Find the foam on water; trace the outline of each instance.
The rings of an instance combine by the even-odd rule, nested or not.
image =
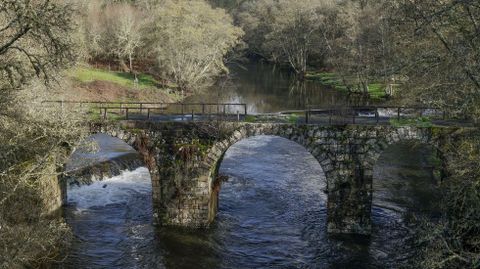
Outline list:
[[[97,181],[90,185],[76,186],[75,185],[70,187],[67,192],[68,198],[68,202],[75,205],[77,210],[82,211],[94,207],[100,207],[112,204],[126,203],[133,194],[142,194],[151,192],[151,184],[150,175],[148,169],[144,167],[141,167],[133,171],[124,171],[118,176],[112,177],[101,181]]]

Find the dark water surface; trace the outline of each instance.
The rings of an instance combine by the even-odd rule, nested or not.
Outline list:
[[[271,64],[265,63],[256,63],[252,62],[241,65],[235,65],[230,67],[231,75],[231,80],[226,83],[220,83],[204,93],[189,97],[185,102],[203,102],[234,103],[246,103],[248,107],[248,113],[266,113],[290,110],[305,109],[307,105],[323,106],[338,105],[342,105],[348,103],[348,99],[345,93],[334,90],[312,81],[298,82],[290,71],[278,68]]]
[[[76,236],[67,259],[58,267],[63,268],[396,268],[411,262],[415,253],[413,242],[415,235],[410,231],[414,224],[406,220],[406,215],[414,213],[427,214],[434,208],[435,195],[429,160],[430,151],[426,148],[403,145],[391,147],[382,155],[375,169],[375,190],[373,214],[374,230],[371,238],[353,237],[332,237],[326,234],[325,179],[320,165],[305,149],[295,143],[282,138],[266,136],[259,136],[240,141],[228,150],[219,172],[228,176],[229,180],[223,184],[220,194],[219,212],[215,224],[210,229],[196,230],[157,228],[152,225],[151,185],[147,168],[140,168],[89,186],[73,187],[69,190],[69,205],[65,211],[66,218]]]

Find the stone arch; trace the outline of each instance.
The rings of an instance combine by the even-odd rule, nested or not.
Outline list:
[[[326,179],[327,193],[329,178],[334,172],[331,160],[326,151],[319,148],[317,144],[308,142],[311,140],[305,138],[305,129],[298,128],[298,126],[286,125],[258,124],[247,124],[235,129],[231,134],[222,140],[214,144],[207,153],[206,162],[206,167],[210,167],[207,178],[209,179],[207,184],[209,200],[208,213],[208,223],[212,222],[216,215],[218,204],[218,184],[217,180],[218,170],[225,154],[231,146],[245,139],[252,137],[264,135],[284,138],[301,146],[315,158],[322,169]]]
[[[137,130],[133,131],[117,125],[101,125],[97,126],[91,126],[90,133],[91,135],[98,134],[104,134],[114,138],[116,138],[124,142],[138,152],[149,171],[152,187],[153,210],[156,212],[156,207],[160,198],[160,192],[159,183],[160,179],[158,165],[155,156],[155,149],[148,137],[147,131],[143,130]],[[64,203],[65,203],[67,196],[66,185],[63,198]],[[158,223],[158,219],[154,215],[154,221]]]
[[[390,146],[401,143],[415,142],[431,146],[436,150],[440,150],[440,143],[438,138],[432,132],[432,128],[422,128],[407,126],[403,127],[389,127],[386,129],[373,140],[367,142],[361,151],[366,152],[364,161],[362,161],[363,165],[363,179],[364,183],[367,187],[368,195],[368,210],[371,214],[371,210],[373,199],[373,179],[374,169],[380,157]]]

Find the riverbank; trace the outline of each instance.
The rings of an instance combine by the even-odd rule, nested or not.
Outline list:
[[[323,85],[327,86],[339,91],[346,92],[357,93],[361,93],[358,91],[349,91],[349,87],[345,84],[337,73],[332,72],[310,71],[305,75],[306,80],[313,81],[320,83]],[[385,99],[389,97],[387,93],[385,84],[376,82],[373,82],[368,85],[368,93],[370,98],[375,99]]]
[[[128,101],[161,102],[170,103],[182,101],[183,97],[176,90],[176,86],[171,83],[159,81],[152,76],[147,74],[137,74],[137,81],[132,73],[95,68],[88,65],[82,65],[71,69],[65,73],[67,79],[70,86],[57,94],[60,99],[67,101],[81,101],[124,102]]]

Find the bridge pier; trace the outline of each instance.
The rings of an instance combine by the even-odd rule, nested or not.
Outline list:
[[[360,163],[353,163],[345,168],[344,164],[337,168],[337,174],[329,179],[328,201],[327,206],[328,214],[327,229],[329,233],[346,234],[353,234],[370,235],[372,226],[371,219],[372,185],[372,176],[369,170],[366,170]]]

